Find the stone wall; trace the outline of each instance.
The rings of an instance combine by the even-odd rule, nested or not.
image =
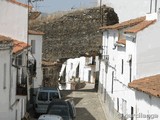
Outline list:
[[[110,25],[114,24],[118,22],[118,18],[117,15],[112,8],[104,6],[103,6],[101,10],[100,11],[100,7],[90,8],[87,9],[74,11],[64,15],[60,17],[50,17],[50,20],[46,15],[46,20],[44,17],[43,20],[35,21],[30,24],[31,29],[43,31],[45,33],[44,37],[43,46],[43,58],[50,61],[55,61],[56,59],[65,58],[72,58],[79,57],[83,54],[85,53],[98,52],[99,50],[99,46],[101,46],[102,37],[102,33],[99,31],[99,27],[102,26],[102,18],[103,20],[103,25]]]
[[[58,59],[60,60],[66,58],[75,58],[85,54],[94,54],[94,55],[99,52],[99,48],[102,44],[102,34],[99,30],[99,27],[101,27],[103,23],[103,25],[111,25],[117,23],[118,23],[118,19],[117,15],[112,8],[104,6],[102,8],[98,7],[81,10],[72,11],[67,13],[66,11],[64,15],[63,16],[62,12],[58,15],[46,15],[42,17],[41,17],[37,20],[32,21],[30,24],[30,29],[35,30],[41,31],[45,33],[43,43],[43,58],[47,61],[55,61]],[[42,68],[51,72],[48,73],[54,73],[49,75],[45,73],[44,76],[45,77],[43,82],[45,86],[57,86],[60,69],[60,68],[61,67],[53,65],[55,66],[50,66],[44,67]]]

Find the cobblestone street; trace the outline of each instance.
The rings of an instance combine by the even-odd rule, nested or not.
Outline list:
[[[94,88],[94,84],[89,84],[87,83],[85,87],[82,89],[74,91],[62,91],[63,96],[67,98],[73,98],[74,101],[76,106],[76,113],[77,111],[76,119],[74,120],[106,120],[104,112],[101,105],[100,101],[98,97],[98,93],[96,92]],[[30,120],[38,120],[34,118],[33,118]]]
[[[94,84],[86,84],[86,86],[84,88],[77,91],[74,91],[69,93],[69,91],[64,91],[65,94],[68,94],[67,97],[73,97],[74,100],[76,105],[77,115],[77,116],[75,120],[106,120],[103,109],[102,108],[100,101],[98,97],[98,93],[92,88],[94,88]]]

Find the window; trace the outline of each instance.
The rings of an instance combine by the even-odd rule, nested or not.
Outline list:
[[[114,75],[114,70],[112,73],[112,85],[111,92],[113,95],[113,87]]]
[[[3,89],[6,89],[6,75],[7,73],[6,68],[6,64],[4,64],[4,78]]]
[[[127,107],[126,109],[127,105],[127,101],[123,99],[122,100],[122,119],[126,119],[125,116],[126,118],[126,113]]]
[[[134,120],[134,114],[133,116],[134,112],[134,109],[131,105],[131,120]]]
[[[113,49],[117,48],[116,47],[115,45],[116,41],[116,33],[114,33],[113,38]]]
[[[38,96],[38,100],[43,101],[47,101],[48,99],[48,92],[40,92]]]
[[[71,69],[73,69],[73,63],[71,63]]]
[[[23,54],[19,55],[16,57],[16,65],[18,66],[22,66],[22,55]]]
[[[50,101],[52,101],[54,99],[59,99],[59,94],[56,92],[50,92],[49,98],[50,96]]]
[[[117,112],[119,112],[119,98],[117,98]]]
[[[124,62],[122,58],[122,65],[121,69],[122,67],[121,74],[123,74]]]
[[[35,54],[35,50],[36,44],[35,40],[31,40],[31,47],[32,45],[31,52],[33,54]]]

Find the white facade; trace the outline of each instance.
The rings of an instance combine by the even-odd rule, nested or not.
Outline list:
[[[160,62],[160,56],[158,51],[160,50],[160,41],[158,40],[159,38],[159,32],[158,32],[160,29],[159,20],[158,22],[146,29],[141,32],[138,32],[137,36],[140,36],[136,38],[137,44],[137,66],[136,70],[137,72],[136,74],[137,78],[140,78],[157,74],[159,74]]]
[[[1,15],[0,23],[1,27],[0,28],[0,34],[3,35],[8,36],[14,39],[19,40],[20,40],[27,43],[28,25],[28,8],[22,6],[8,1],[6,0],[0,0],[0,17]]]
[[[131,19],[141,16],[145,16],[146,13],[150,13],[151,10],[152,13],[158,10],[159,7],[160,9],[160,2],[158,0],[139,0],[135,1],[131,0],[117,0],[119,1],[115,0],[98,0],[98,5],[100,5],[100,1],[102,1],[102,5],[104,4],[113,8],[114,8],[115,12],[117,13],[119,18],[119,22],[121,22]],[[156,6],[156,1],[157,1],[157,5]],[[152,1],[152,3],[150,2]],[[155,8],[156,7],[156,10]]]
[[[60,76],[62,76],[64,72],[66,72],[65,75],[65,79],[66,83],[69,83],[75,79],[76,80],[84,81],[86,82],[95,83],[95,73],[96,69],[95,65],[92,65],[92,57],[81,57],[79,58],[69,59],[63,64],[61,69]],[[67,84],[68,87],[66,88],[70,88],[71,86]]]
[[[130,88],[128,87],[128,83],[129,83],[136,79],[142,78],[148,76],[159,74],[159,70],[160,66],[159,64],[160,60],[160,57],[158,53],[160,50],[159,42],[158,38],[159,38],[158,32],[160,28],[158,20],[156,23],[151,25],[143,30],[139,31],[138,33],[132,34],[126,34],[126,45],[118,45],[116,44],[119,39],[118,37],[121,30],[107,30],[103,32],[103,47],[106,46],[103,50],[103,56],[108,55],[106,59],[102,58],[100,70],[100,77],[99,91],[101,94],[102,98],[107,106],[106,111],[109,120],[117,120],[122,119],[122,116],[118,116],[121,114],[126,115],[126,117],[130,117],[131,113],[139,115],[140,118],[136,118],[134,115],[134,119],[139,120],[144,120],[148,119],[143,117],[148,114],[156,118],[153,120],[159,120],[160,115],[159,113],[160,109],[160,99],[158,98]],[[159,117],[157,118],[157,114]]]
[[[26,96],[20,96],[18,97],[16,92],[17,88],[17,70],[12,64],[12,51],[11,47],[7,48],[9,47],[4,48],[4,47],[1,49],[0,47],[0,56],[4,58],[0,60],[0,75],[2,79],[1,80],[1,84],[2,82],[0,89],[1,90],[0,95],[1,96],[0,101],[1,101],[0,104],[1,108],[0,109],[0,119],[5,120],[21,120],[21,118],[23,118],[26,111]],[[0,45],[4,46],[2,44]]]
[[[11,48],[8,48],[4,50],[0,50],[0,56],[4,58],[2,60],[1,58],[0,65],[0,75],[2,79],[1,80],[1,85],[0,90],[1,90],[0,94],[1,98],[0,101],[1,99],[0,106],[1,106],[0,113],[0,119],[12,120],[10,119],[13,117],[15,117],[15,106],[13,110],[10,109],[11,105],[11,103],[12,105],[14,100],[15,102],[15,93],[13,94],[12,95],[13,91],[12,92],[11,94],[11,89],[15,91],[15,89],[12,89],[14,86],[11,87],[11,83],[13,82],[14,83],[17,81],[13,81],[11,82],[12,77],[11,74],[11,70],[12,68],[10,60],[11,60]]]
[[[0,115],[0,119],[13,120],[21,120],[21,118],[23,118],[26,111],[26,104],[28,100],[29,102],[30,96],[30,90],[28,78],[26,82],[27,86],[26,92],[28,92],[28,97],[27,94],[23,95],[17,95],[17,81],[20,85],[22,82],[21,80],[23,67],[25,70],[23,71],[25,75],[28,75],[27,71],[25,67],[27,62],[25,58],[26,58],[26,51],[23,52],[22,63],[23,61],[22,66],[18,66],[19,67],[21,67],[17,70],[15,62],[12,61],[15,56],[14,57],[12,53],[12,58],[9,57],[11,57],[9,53],[2,51],[3,55],[0,52],[1,56],[4,56],[0,63],[2,65],[0,68],[0,76],[2,77],[6,74],[6,89],[1,92],[2,95],[1,100],[1,104]],[[0,0],[0,17],[1,15],[0,24],[0,34],[11,38],[15,40],[20,40],[26,43],[27,43],[28,31],[28,8],[25,6],[14,1],[4,0]],[[6,70],[7,72],[5,73],[4,68],[4,63],[2,62],[6,62]],[[19,53],[15,55],[18,55],[22,53]],[[13,66],[11,65],[14,64]],[[18,79],[19,81],[16,80]]]
[[[33,45],[31,49],[31,52],[34,57],[34,58],[36,61],[36,76],[33,81],[34,82],[33,85],[34,88],[40,88],[38,87],[42,86],[43,75],[42,70],[42,39],[43,39],[42,35],[33,35],[33,34],[31,35],[30,33],[29,38],[29,43],[30,45],[34,44]],[[33,41],[35,42],[30,42]]]

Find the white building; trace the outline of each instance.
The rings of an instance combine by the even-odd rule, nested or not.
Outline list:
[[[31,9],[31,7],[26,5],[26,4],[21,3],[16,1],[17,0],[0,0],[0,15],[2,19],[0,19],[0,23],[1,27],[0,28],[0,34],[11,37],[12,38],[17,40],[21,40],[27,43],[28,27],[28,8]]]
[[[12,119],[18,120],[25,116],[24,115],[26,111],[26,103],[28,104],[30,100],[30,89],[32,86],[32,77],[33,69],[31,62],[34,59],[30,53],[28,47],[27,48],[29,41],[29,36],[31,39],[36,38],[37,46],[41,49],[37,50],[37,49],[35,50],[40,52],[33,55],[38,59],[37,69],[37,75],[38,75],[37,79],[39,79],[39,77],[41,77],[40,82],[42,81],[42,74],[41,69],[38,69],[41,65],[40,66],[41,62],[42,44],[42,35],[28,35],[28,27],[29,17],[35,18],[35,16],[30,13],[32,7],[22,3],[18,2],[15,0],[0,0],[0,17],[1,15],[0,23],[1,27],[0,30],[0,34],[7,36],[13,39],[14,40],[13,44],[14,44],[13,50],[12,63],[14,67],[12,69],[13,78],[16,80],[12,82],[17,86],[11,91],[15,92],[16,90],[16,97],[19,102],[15,102],[14,105],[17,105],[16,111],[16,115],[15,113],[13,114],[17,116],[16,117],[12,117]],[[6,98],[6,102],[7,101],[11,99]],[[36,84],[40,84],[36,81],[35,82]],[[31,14],[33,16],[28,16]],[[29,65],[29,70],[27,65]],[[37,39],[38,40],[40,41],[38,43]],[[35,15],[37,16],[39,13]],[[19,41],[16,40],[21,40]]]
[[[26,43],[11,39],[11,38],[3,36],[0,36],[0,56],[4,59],[1,59],[0,64],[0,75],[2,79],[1,80],[2,86],[0,87],[1,91],[0,93],[1,97],[0,99],[1,103],[0,103],[2,107],[1,106],[0,113],[0,119],[13,120],[22,120],[20,119],[24,117],[26,111],[27,95],[27,79],[24,79],[26,75],[27,77],[27,71],[26,71],[24,66],[26,66],[26,60],[25,56],[26,52],[25,49],[26,49],[30,46],[26,44]],[[23,76],[22,74],[23,72]]]
[[[14,116],[15,119],[15,107],[12,111],[10,108],[11,106],[14,102],[16,100],[15,95],[14,96],[11,91],[12,89],[13,91],[13,85],[10,84],[13,82],[15,85],[16,81],[13,81],[11,82],[12,77],[11,75],[11,71],[12,67],[11,64],[11,60],[12,48],[11,39],[8,38],[3,36],[0,36],[0,55],[2,59],[1,58],[0,64],[0,75],[2,79],[1,78],[1,83],[0,90],[1,90],[0,94],[1,98],[0,100],[1,100],[0,104],[2,107],[0,110],[0,118],[3,119],[12,120],[10,119]],[[13,96],[12,98],[12,94]],[[15,90],[14,91],[15,93]]]
[[[158,52],[160,48],[159,43],[158,37],[159,37],[158,33],[159,29],[159,22],[157,19],[157,13],[153,14],[147,15],[146,16],[130,20],[117,24],[110,26],[105,26],[100,28],[103,30],[103,58],[101,62],[100,77],[99,92],[104,103],[106,105],[105,109],[109,120],[114,120],[123,119],[126,117],[131,117],[128,115],[141,114],[140,118],[134,116],[134,119],[141,120],[141,119],[147,120],[143,117],[148,114],[150,115],[154,114],[159,115],[160,108],[158,100],[159,100],[158,95],[148,94],[147,90],[139,88],[143,87],[143,82],[141,82],[142,86],[138,87],[134,85],[134,80],[142,78],[151,76],[159,74],[159,70],[160,66],[158,63],[160,62],[160,57],[157,52]],[[137,90],[145,91],[145,93],[140,92]],[[127,119],[133,120],[133,117]],[[128,83],[130,83],[130,87],[128,87]],[[159,117],[154,119],[159,120]],[[132,88],[138,89],[136,90],[130,88]],[[155,82],[152,83],[155,84]],[[151,103],[154,102],[154,104]]]
[[[119,18],[119,22],[122,22],[127,20],[136,18],[137,17],[143,16],[147,13],[151,13],[157,11],[160,7],[160,1],[156,0],[135,0],[137,1],[129,0],[118,0],[118,1],[116,0],[98,0],[98,5],[100,5],[100,1],[101,1],[102,5],[104,4],[113,8],[114,8],[115,12],[117,13]]]
[[[39,32],[31,30],[29,30],[29,43],[31,46],[31,54],[29,55],[33,55],[33,56],[36,61],[36,74],[33,81],[33,88],[36,89],[41,86],[42,86],[43,75],[42,68],[42,47],[43,37],[44,33],[43,32]]]
[[[30,85],[33,83],[29,81],[30,76],[30,72],[27,68],[27,57],[26,55],[29,49],[30,49],[30,45],[24,42],[16,40],[13,40],[12,60],[12,69],[13,69],[11,74],[13,75],[13,79],[15,79],[13,84],[17,85],[13,87],[12,92],[16,93],[16,99],[17,101],[13,105],[15,104],[17,106],[16,109],[16,116],[15,120],[21,120],[21,118],[23,118],[26,112],[28,106],[27,105],[27,104],[30,99]]]
[[[62,66],[61,73],[60,71],[60,76],[62,76],[67,85],[67,88],[65,89],[71,89],[71,82],[73,82],[73,80],[80,81],[84,81],[90,83],[95,83],[95,69],[96,71],[95,61],[94,57],[79,57],[81,58],[68,59]],[[63,77],[64,76],[66,77]]]

